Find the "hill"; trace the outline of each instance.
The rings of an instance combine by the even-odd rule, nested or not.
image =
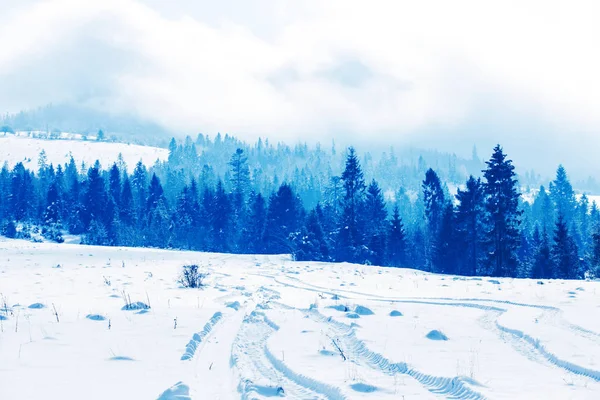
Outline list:
[[[471,278],[428,274],[414,270],[343,264],[293,262],[282,256],[229,255],[144,249],[98,247],[2,240],[0,330],[0,398],[123,399],[137,398],[184,399],[266,398],[279,395],[294,399],[404,399],[563,398],[594,399],[600,390],[600,325],[596,297],[600,282]],[[182,288],[177,282],[183,264],[196,263],[208,274],[204,290]]]
[[[132,169],[138,161],[142,160],[145,165],[150,166],[158,160],[165,161],[168,156],[168,150],[156,147],[110,142],[97,142],[94,136],[85,141],[82,135],[62,133],[58,136],[63,139],[45,139],[34,137],[31,133],[17,132],[15,134],[7,133],[0,134],[0,162],[7,162],[10,167],[21,161],[27,169],[37,170],[39,154],[43,149],[46,154],[48,164],[52,163],[55,165],[67,163],[72,155],[79,166],[83,161],[88,166],[99,160],[104,167],[108,167],[118,160],[120,154],[127,165]]]

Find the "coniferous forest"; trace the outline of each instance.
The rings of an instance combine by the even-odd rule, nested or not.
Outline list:
[[[140,162],[130,168],[121,161],[109,166],[79,165],[72,159],[64,165],[49,165],[44,154],[40,154],[38,170],[27,170],[21,162],[10,169],[6,163],[0,172],[0,228],[6,237],[30,238],[37,230],[47,239],[61,242],[65,233],[81,236],[83,243],[112,246],[138,246],[249,254],[291,254],[297,260],[348,262],[383,266],[415,268],[438,273],[478,276],[580,279],[597,276],[600,271],[600,211],[586,196],[576,196],[564,168],[559,166],[555,178],[547,188],[541,186],[532,200],[524,201],[513,163],[500,146],[494,148],[488,161],[482,163],[479,172],[463,176],[450,164],[445,170],[428,168],[421,157],[416,166],[402,166],[391,151],[375,165],[368,153],[361,159],[352,146],[341,153],[339,169],[331,161],[337,150],[308,149],[304,144],[292,148],[279,144],[274,146],[260,140],[252,148],[230,137],[210,139],[199,134],[197,141],[170,142],[168,160],[148,168]],[[457,186],[456,194],[450,194],[449,185]]]

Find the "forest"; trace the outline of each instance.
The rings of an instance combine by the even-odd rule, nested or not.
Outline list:
[[[474,149],[472,160],[445,159],[440,168],[440,155],[421,156],[405,163],[391,150],[376,161],[366,152],[361,158],[353,147],[338,151],[334,142],[328,150],[299,145],[293,148],[260,140],[251,147],[229,136],[213,139],[200,134],[195,141],[188,137],[184,142],[170,141],[168,160],[147,167],[140,162],[131,169],[121,161],[105,168],[97,161],[92,165],[78,165],[73,158],[64,165],[49,165],[44,154],[40,154],[38,169],[34,172],[18,162],[12,169],[5,163],[0,173],[0,228],[6,237],[30,238],[37,230],[47,239],[61,242],[65,234],[80,235],[83,243],[110,246],[136,246],[232,253],[263,254],[291,254],[295,260],[338,262],[413,268],[436,273],[479,276],[580,279],[596,277],[600,271],[600,213],[595,203],[590,204],[586,195],[577,196],[564,168],[559,166],[554,180],[536,190],[535,198],[525,201],[521,193],[525,185],[518,180],[513,163],[498,144],[488,160],[481,163]]]

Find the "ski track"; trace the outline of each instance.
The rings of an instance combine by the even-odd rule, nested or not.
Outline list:
[[[211,332],[216,324],[223,318],[223,314],[220,312],[216,312],[205,325],[203,329],[199,332],[194,334],[192,338],[187,345],[184,353],[181,358],[182,361],[191,360],[194,356],[199,346],[202,342]]]
[[[345,348],[350,351],[348,355],[353,355],[359,360],[352,360],[352,362],[364,361],[365,364],[372,368],[383,372],[389,375],[401,374],[405,374],[415,379],[431,393],[453,399],[478,400],[483,400],[485,397],[468,386],[469,384],[481,386],[473,380],[462,377],[439,377],[423,373],[409,366],[405,362],[396,363],[392,362],[381,354],[369,350],[362,340],[357,338],[353,327],[324,316],[315,310],[300,310],[316,321],[331,326],[336,333],[338,337],[343,343]]]

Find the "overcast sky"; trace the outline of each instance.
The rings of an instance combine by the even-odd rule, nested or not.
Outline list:
[[[41,0],[1,0],[0,7],[0,113],[13,112],[50,103],[72,102],[119,113],[131,113],[185,133],[228,131],[247,140],[262,136],[294,142],[298,139],[327,142],[333,137],[350,142],[388,145],[411,144],[469,155],[473,144],[478,144],[481,156],[488,156],[494,143],[501,142],[517,164],[554,168],[560,161],[575,173],[600,171],[600,1],[331,1],[227,0],[223,1]]]

